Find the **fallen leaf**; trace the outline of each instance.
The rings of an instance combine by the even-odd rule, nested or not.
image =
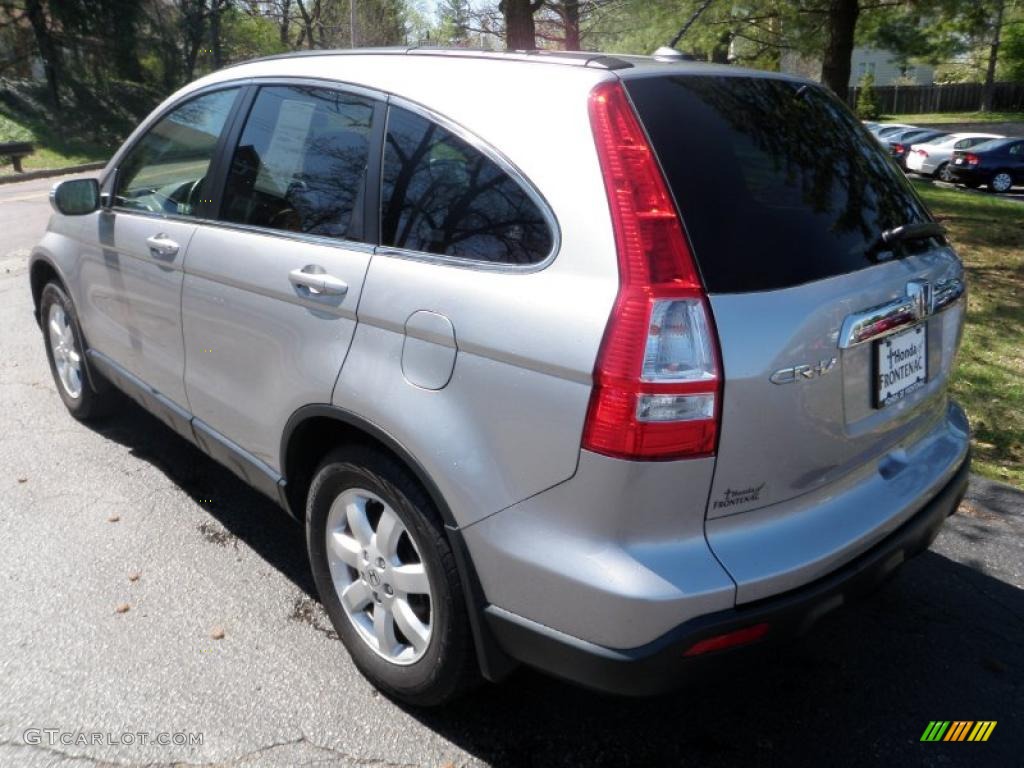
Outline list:
[[[27,482],[28,477],[19,477],[16,481],[20,484]]]
[[[140,573],[136,572],[133,572],[128,575],[128,579],[131,583],[132,582],[138,581],[140,577]]]
[[[211,633],[212,639],[219,640],[223,639],[225,637],[225,633],[224,629],[218,626],[213,629]]]
[[[130,607],[127,603],[119,603],[115,609],[118,614],[123,614],[129,611]]]
[[[117,515],[112,515],[108,517],[107,521],[113,523],[117,523],[120,519],[121,518]]]

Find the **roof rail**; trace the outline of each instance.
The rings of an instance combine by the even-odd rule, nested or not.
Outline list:
[[[481,49],[422,46],[402,46],[394,47],[339,49],[317,49],[297,51],[255,58],[229,65],[231,67],[257,62],[323,56],[358,55],[399,55],[432,56],[513,61],[528,61],[598,68],[610,70],[629,68],[634,65],[626,59],[596,52],[535,50],[491,51]]]

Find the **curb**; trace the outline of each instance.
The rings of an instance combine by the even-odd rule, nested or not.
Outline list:
[[[0,184],[11,183],[70,174],[101,169],[106,166],[106,161],[76,165],[57,169],[43,169],[25,172],[18,174],[12,174],[0,176]]]

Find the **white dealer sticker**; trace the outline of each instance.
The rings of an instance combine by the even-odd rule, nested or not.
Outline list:
[[[878,407],[884,407],[900,399],[923,386],[927,380],[927,334],[925,325],[921,324],[909,330],[889,337],[879,341],[876,346],[877,396],[876,400]]]

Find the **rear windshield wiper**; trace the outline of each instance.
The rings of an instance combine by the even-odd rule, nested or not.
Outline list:
[[[869,248],[867,252],[868,257],[874,256],[880,252],[891,250],[892,246],[898,243],[935,237],[940,238],[944,236],[945,232],[944,228],[936,222],[929,221],[902,225],[882,231],[877,239]]]

